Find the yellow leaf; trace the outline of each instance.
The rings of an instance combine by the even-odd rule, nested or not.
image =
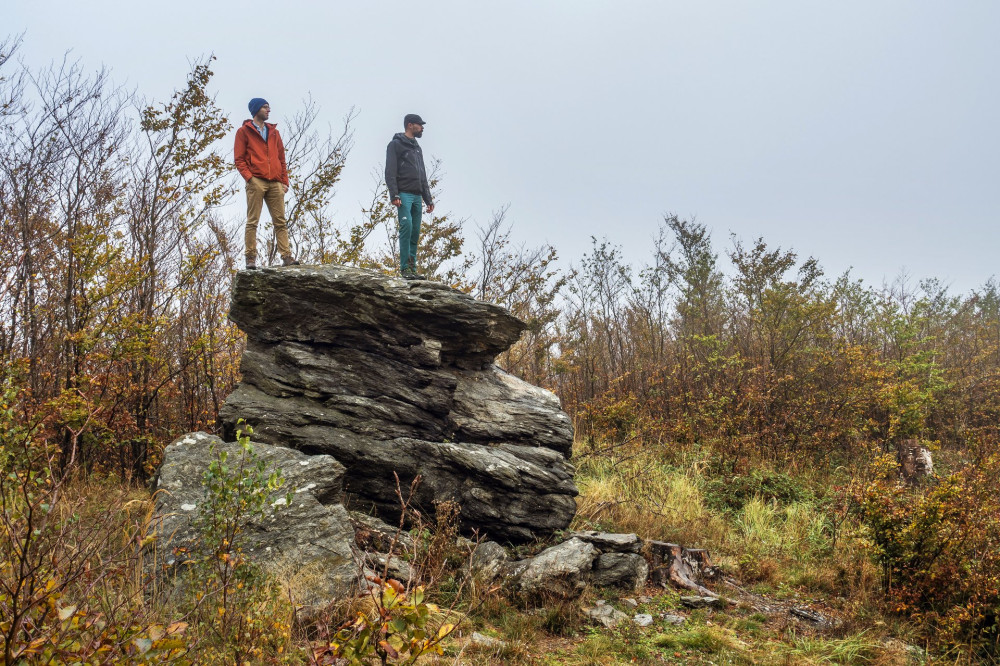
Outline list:
[[[186,646],[183,640],[178,637],[169,637],[158,641],[154,645],[155,648],[159,650],[172,650],[181,649]]]
[[[440,627],[438,634],[438,639],[441,639],[448,635],[448,634],[455,629],[455,625],[447,623]]]
[[[183,633],[188,626],[188,623],[180,621],[178,621],[169,625],[166,630],[167,635],[171,635],[177,633]]]
[[[76,611],[77,605],[70,606],[59,609],[58,616],[60,620],[65,620],[72,616]]]
[[[383,649],[388,656],[393,659],[396,659],[400,656],[396,649],[384,640],[379,642],[379,646]]]

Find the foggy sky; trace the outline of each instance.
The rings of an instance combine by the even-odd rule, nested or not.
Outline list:
[[[636,266],[648,260],[664,213],[694,216],[709,227],[720,255],[731,245],[730,233],[815,256],[831,277],[853,267],[853,275],[876,285],[906,269],[914,278],[939,277],[959,291],[975,288],[997,272],[996,252],[1000,244],[1000,142],[997,64],[1000,60],[1000,2],[983,1],[706,1],[420,2],[88,2],[14,2],[5,9],[3,35],[25,34],[20,56],[33,68],[61,59],[66,49],[89,70],[107,65],[115,80],[161,102],[182,85],[192,59],[215,53],[213,92],[236,126],[246,117],[250,97],[267,97],[280,130],[309,93],[322,108],[321,123],[335,125],[356,106],[355,143],[334,202],[338,220],[348,225],[370,197],[373,169],[381,168],[385,147],[406,112],[420,113],[428,123],[422,142],[425,154],[442,159],[445,173],[439,209],[470,220],[468,239],[474,242],[474,225],[508,202],[514,237],[532,246],[550,242],[566,264],[579,261],[594,236],[612,241]]]

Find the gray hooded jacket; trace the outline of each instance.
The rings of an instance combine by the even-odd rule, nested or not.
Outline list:
[[[433,203],[421,149],[416,140],[408,137],[403,133],[396,133],[387,147],[385,169],[385,181],[389,191],[390,199],[394,199],[402,192],[421,195],[423,202],[429,206]]]

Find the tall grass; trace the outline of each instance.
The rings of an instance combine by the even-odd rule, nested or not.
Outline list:
[[[782,558],[802,562],[814,561],[829,553],[832,543],[832,535],[827,517],[811,503],[797,502],[781,508],[776,502],[769,502],[755,496],[744,505],[735,518],[734,544],[741,552]]]
[[[628,458],[588,457],[579,461],[576,479],[580,492],[577,515],[573,526],[578,529],[604,529],[620,532],[633,532],[644,538],[675,542],[690,546],[716,546],[726,541],[729,530],[724,520],[707,510],[697,472],[672,467],[664,463],[652,452],[638,451]]]
[[[627,451],[620,447],[613,456],[590,455],[577,457],[578,513],[573,525],[574,529],[598,529],[616,532],[632,532],[644,537],[711,549],[714,563],[733,571],[745,582],[772,585],[785,584],[825,593],[848,592],[864,604],[878,594],[877,572],[869,558],[866,543],[856,525],[839,524],[840,536],[835,546],[833,517],[821,498],[814,498],[812,493],[797,493],[807,499],[784,502],[754,494],[744,501],[732,495],[734,487],[744,487],[731,479],[709,476],[703,464],[668,461],[651,450],[638,447]],[[720,504],[717,494],[721,488],[729,502],[739,500],[738,510],[724,511],[709,508]],[[825,487],[820,472],[812,471],[816,487]]]

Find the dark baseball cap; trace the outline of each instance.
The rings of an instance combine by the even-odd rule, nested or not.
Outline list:
[[[409,124],[414,123],[421,125],[421,126],[427,123],[417,114],[406,114],[404,118],[404,127]]]

